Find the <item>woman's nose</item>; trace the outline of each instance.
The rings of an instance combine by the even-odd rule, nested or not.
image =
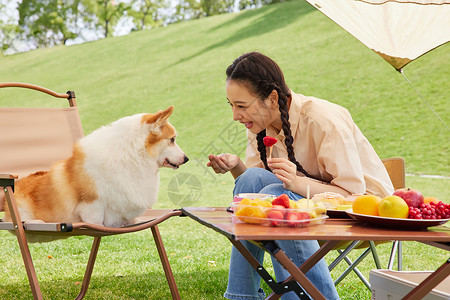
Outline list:
[[[233,119],[235,121],[237,121],[241,119],[241,115],[238,110],[239,109],[237,109],[234,107],[232,107]]]

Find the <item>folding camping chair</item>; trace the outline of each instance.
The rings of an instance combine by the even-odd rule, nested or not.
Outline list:
[[[329,270],[332,271],[343,259],[350,266],[333,282],[337,286],[352,270],[356,274],[369,290],[371,289],[370,284],[361,272],[358,270],[357,265],[371,252],[377,269],[382,269],[375,245],[387,242],[361,241],[354,241],[349,244],[344,242],[335,247],[339,254],[335,260],[329,264]],[[382,159],[395,190],[397,189],[405,187],[405,163],[403,158],[397,157]],[[391,270],[396,256],[397,255],[398,268],[399,272],[402,268],[402,249],[401,241],[394,241],[392,245],[390,257],[387,268]],[[348,254],[354,249],[367,249],[353,262],[348,258]]]
[[[34,85],[22,83],[0,83],[0,88],[7,87],[17,87],[35,90],[46,93],[57,98],[63,98],[69,102],[69,107],[49,108],[0,108],[0,127],[2,131],[0,135],[0,186],[4,192],[0,192],[0,212],[4,211],[5,199],[12,217],[12,222],[6,222],[0,219],[0,230],[14,231],[18,241],[31,289],[34,299],[43,299],[25,234],[30,235],[47,235],[59,238],[82,235],[94,237],[93,244],[79,295],[75,299],[82,299],[87,291],[100,242],[103,236],[134,232],[150,228],[158,251],[173,299],[180,299],[178,291],[157,225],[173,216],[182,215],[179,210],[147,210],[142,216],[138,217],[135,224],[126,227],[112,228],[95,225],[82,222],[70,224],[64,223],[51,223],[23,222],[20,217],[14,197],[14,183],[18,176],[24,176],[33,172],[44,170],[48,170],[51,164],[72,154],[72,147],[74,142],[83,135],[80,119],[73,90],[62,94]]]

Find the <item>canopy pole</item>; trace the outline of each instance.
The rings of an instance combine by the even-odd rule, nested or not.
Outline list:
[[[407,81],[413,88],[419,96],[425,103],[429,108],[436,116],[442,123],[447,129],[448,130],[450,130],[448,126],[446,124],[435,111],[429,104],[415,87],[409,80],[406,76],[403,71],[403,69],[400,69],[399,71]]]

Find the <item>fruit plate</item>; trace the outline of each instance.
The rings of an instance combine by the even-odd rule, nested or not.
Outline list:
[[[322,215],[318,217],[311,219],[307,219],[291,221],[285,220],[267,218],[263,218],[243,216],[232,215],[233,223],[245,223],[254,224],[273,227],[287,227],[300,228],[314,225],[323,224],[328,217],[327,215]]]
[[[233,223],[246,223],[277,227],[304,227],[312,225],[322,224],[328,217],[326,214],[326,210],[324,207],[304,208],[285,208],[278,206],[278,208],[268,206],[244,205],[237,203],[232,203],[232,209],[234,212],[233,219]]]
[[[366,215],[362,214],[354,213],[352,209],[345,210],[350,217],[358,221],[366,223],[372,225],[381,226],[379,227],[398,228],[414,230],[423,230],[429,227],[441,225],[449,221],[450,219],[413,219],[397,218],[393,218],[377,216]]]

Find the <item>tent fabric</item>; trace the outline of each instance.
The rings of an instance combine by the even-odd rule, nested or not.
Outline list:
[[[384,0],[306,0],[312,5],[383,58],[397,70],[401,70],[405,65],[424,54],[445,43],[450,41],[450,1],[430,0],[396,0],[392,1]]]
[[[423,5],[428,5],[432,4],[433,5],[450,4],[450,1],[446,1],[436,0],[435,1],[431,0],[427,1],[427,0],[420,1],[420,0],[415,1],[413,0],[354,0],[368,3],[373,4],[383,4],[387,2],[409,3],[411,3]]]

